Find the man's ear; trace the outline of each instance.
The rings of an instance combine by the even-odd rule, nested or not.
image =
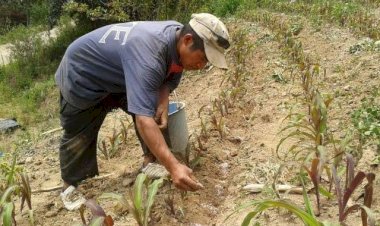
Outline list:
[[[191,34],[187,34],[183,36],[183,43],[187,46],[191,46],[193,43],[193,36]]]

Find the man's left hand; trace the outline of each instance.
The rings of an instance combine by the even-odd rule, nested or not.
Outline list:
[[[165,129],[167,128],[168,118],[168,104],[160,104],[158,107],[155,115],[154,118],[157,123],[159,128],[161,129]]]
[[[158,105],[154,119],[158,125],[159,128],[161,129],[165,129],[167,128],[168,120],[168,115],[169,95],[170,92],[169,89],[166,85],[164,85],[160,88],[159,95],[159,100]]]

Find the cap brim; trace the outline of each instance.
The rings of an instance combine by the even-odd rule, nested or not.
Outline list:
[[[211,64],[219,68],[225,69],[229,69],[228,68],[226,60],[224,53],[219,50],[213,46],[205,42],[204,43],[205,53],[208,60]]]

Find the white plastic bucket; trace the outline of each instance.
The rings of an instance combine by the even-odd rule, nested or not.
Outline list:
[[[173,153],[177,153],[183,156],[186,156],[186,150],[188,143],[188,137],[189,137],[187,124],[185,110],[185,103],[181,102],[169,102],[168,113],[168,128],[163,131],[163,135],[168,146]]]

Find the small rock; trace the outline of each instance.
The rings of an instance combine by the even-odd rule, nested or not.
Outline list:
[[[219,197],[223,195],[224,195],[224,190],[223,186],[222,186],[218,184],[216,186],[215,184],[216,195]]]
[[[0,118],[0,132],[6,132],[11,131],[15,129],[20,127],[20,126],[15,120],[11,119],[6,119]]]
[[[226,163],[221,163],[220,166],[223,170],[227,170],[227,169],[229,165],[229,164],[225,162]]]
[[[227,137],[227,140],[235,144],[240,144],[243,140],[244,139],[238,136],[233,136],[231,137]]]
[[[350,90],[351,86],[350,88],[350,85],[348,85],[344,87],[345,92],[346,91]]]
[[[228,174],[228,170],[229,164],[225,162],[225,163],[220,164],[219,167],[220,165],[222,175],[225,176]]]
[[[230,153],[231,157],[236,157],[238,155],[238,151],[236,150],[235,150]]]
[[[25,160],[26,165],[27,163],[31,163],[33,159],[32,157],[27,157]]]
[[[47,211],[45,214],[45,217],[49,218],[57,216],[58,212],[55,210],[49,210],[51,211]]]
[[[131,185],[134,181],[134,179],[132,178],[125,178],[122,183],[122,185],[126,187]]]

